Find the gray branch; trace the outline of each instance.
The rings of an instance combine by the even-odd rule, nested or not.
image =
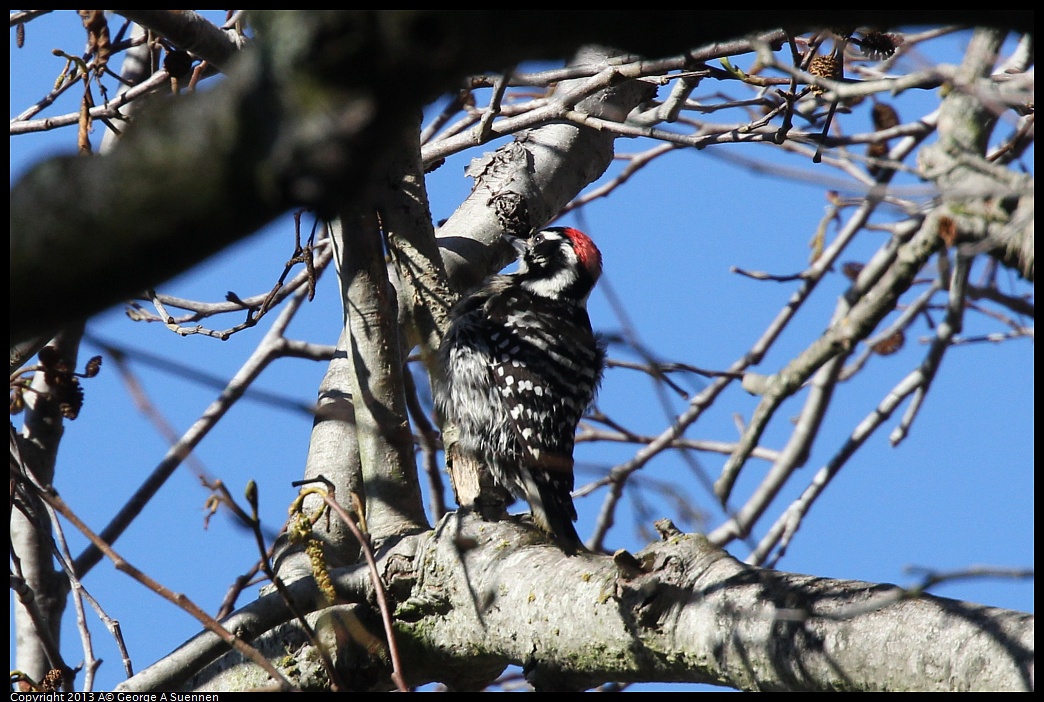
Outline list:
[[[348,350],[352,368],[350,378],[365,503],[365,517],[369,533],[380,539],[428,528],[422,505],[413,449],[413,437],[408,423],[403,378],[404,370],[395,292],[389,282],[380,229],[373,212],[342,216],[344,256],[340,269],[349,339]]]
[[[744,565],[697,535],[683,535],[668,524],[658,524],[665,538],[637,554],[565,556],[529,529],[510,522],[487,523],[474,516],[448,515],[435,530],[405,539],[382,554],[377,565],[392,591],[398,592],[397,633],[411,686],[439,680],[456,689],[475,689],[491,682],[509,663],[523,666],[536,689],[584,689],[608,681],[668,681],[719,684],[746,690],[867,691],[1030,690],[1033,685],[1034,616],[951,600],[887,585],[798,575]],[[120,690],[169,690],[187,680],[186,669],[216,654],[216,636],[205,632],[166,660],[123,683]],[[271,594],[232,615],[223,625],[247,639],[289,618]],[[368,596],[369,583],[361,566],[335,572],[339,592],[351,603]],[[257,669],[245,663],[226,680],[240,687],[267,685]],[[351,666],[369,665],[383,677],[372,688],[387,689],[389,668],[378,655],[352,659]],[[318,602],[305,581],[294,585],[297,605]],[[206,689],[221,689],[222,682],[212,679]],[[300,651],[295,666],[312,657]]]

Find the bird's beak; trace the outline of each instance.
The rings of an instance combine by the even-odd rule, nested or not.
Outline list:
[[[529,247],[527,239],[522,239],[509,234],[502,234],[503,238],[509,243],[516,252],[519,257],[526,253]]]

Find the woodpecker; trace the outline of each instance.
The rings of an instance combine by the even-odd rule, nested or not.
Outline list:
[[[487,465],[496,481],[516,498],[528,501],[536,525],[571,554],[584,547],[572,523],[578,518],[570,495],[574,485],[573,452],[577,424],[595,395],[602,376],[606,348],[592,330],[585,303],[602,271],[601,253],[588,236],[573,227],[554,227],[537,232],[527,240],[507,237],[518,254],[518,272],[491,276],[456,305],[439,353],[443,374],[434,387],[436,408],[444,420],[456,424],[459,450]]]

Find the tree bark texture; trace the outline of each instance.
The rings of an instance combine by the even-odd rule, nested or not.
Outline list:
[[[537,690],[585,689],[604,682],[653,680],[718,684],[745,690],[865,691],[1030,690],[1033,685],[1034,616],[927,595],[915,596],[895,586],[808,576],[748,566],[709,544],[705,538],[660,525],[663,538],[637,554],[567,556],[544,541],[534,527],[516,519],[490,523],[476,516],[450,514],[431,531],[403,539],[381,551],[378,564],[384,583],[396,601],[397,634],[411,686],[438,680],[457,689],[478,689],[492,681],[507,664],[520,665]],[[167,690],[203,660],[186,652],[170,678],[148,668],[120,686],[126,690]],[[388,667],[381,654],[372,652],[365,666],[356,657],[343,673],[346,681],[373,689],[388,689]],[[196,678],[197,689],[238,689],[225,684],[269,685],[263,671],[223,664],[225,678],[206,674]],[[365,600],[369,589],[362,565],[335,572],[338,589],[347,602]],[[384,638],[368,614],[334,625],[343,629],[337,640],[380,641]],[[245,637],[260,605],[255,603],[232,615],[225,624]],[[292,656],[295,674],[312,677],[307,664],[314,659],[303,644]],[[210,634],[201,634],[193,643],[202,650]],[[269,594],[264,605],[277,612],[279,607]],[[276,613],[268,612],[265,627],[275,626]],[[295,592],[307,591],[307,581],[300,581]]]

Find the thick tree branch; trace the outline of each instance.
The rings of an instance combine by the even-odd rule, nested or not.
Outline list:
[[[406,337],[403,341],[408,349],[418,346],[428,369],[434,368],[433,356],[449,323],[449,311],[457,298],[448,288],[446,272],[434,233],[418,139],[421,124],[419,113],[415,120],[407,123],[400,132],[375,184],[374,198],[392,263],[391,276],[398,289],[401,320]]]
[[[1033,684],[1034,616],[905,591],[895,586],[797,575],[742,564],[698,535],[684,535],[662,524],[663,538],[633,557],[565,556],[530,528],[509,521],[490,523],[473,516],[448,515],[435,530],[407,538],[380,554],[377,564],[390,591],[397,594],[398,641],[407,662],[404,674],[411,686],[437,680],[463,690],[487,685],[509,662],[522,666],[537,689],[584,689],[605,681],[684,681],[727,685],[746,690],[1029,690]],[[221,623],[247,639],[289,617],[271,594]],[[121,690],[159,690],[179,683],[190,660],[185,650],[128,680]],[[335,572],[338,590],[357,602],[371,589],[364,570],[359,566]],[[356,680],[370,680],[376,690],[389,686],[387,664],[373,658],[383,682],[355,668]],[[215,651],[216,637],[206,632],[185,646]],[[317,600],[305,596],[308,580],[294,584],[298,607]],[[244,667],[233,678],[241,685],[251,684]],[[922,675],[923,670],[946,671],[940,675]]]
[[[902,689],[910,683],[943,689],[1028,689],[1032,684],[1033,637],[1031,616],[930,597],[908,600],[900,589],[890,586],[795,575],[743,565],[698,535],[685,536],[666,528],[665,539],[636,555],[643,572],[633,572],[601,556],[565,557],[555,549],[531,543],[511,524],[486,525],[450,517],[420,551],[419,570],[424,576],[414,591],[449,606],[448,612],[427,617],[408,629],[427,646],[452,653],[456,642],[470,641],[469,656],[498,655],[525,667],[531,682],[539,688],[582,689],[606,681],[668,680],[717,683],[752,690]],[[943,665],[950,673],[936,681],[910,672]],[[985,656],[998,664],[987,673],[977,664]],[[460,561],[460,568],[434,567]]]
[[[402,376],[404,372],[397,300],[388,278],[381,233],[375,216],[371,212],[360,216],[342,215],[344,256],[339,272],[343,282],[343,293],[349,333],[349,358],[352,364],[350,380],[365,502],[365,519],[369,532],[377,539],[414,532],[428,527],[422,505],[413,448],[413,438],[409,427]]]
[[[334,354],[320,383],[304,472],[304,481],[312,481],[321,477],[333,485],[335,494],[347,504],[351,494],[364,494],[355,411],[352,399],[352,379],[354,368],[351,356],[348,329],[344,328],[339,337]],[[322,520],[313,526],[312,535],[324,542],[324,555],[329,568],[355,563],[359,555],[359,544],[348,528],[341,520]],[[311,575],[311,566],[305,554],[297,547],[287,550],[289,543],[283,534],[277,543],[276,557],[277,571],[284,580],[293,580],[298,577]],[[320,500],[317,496],[307,496],[304,509],[310,511],[318,508]]]
[[[467,172],[475,181],[474,190],[437,232],[452,287],[457,290],[467,290],[487,275],[507,263],[509,247],[501,243],[503,233],[527,236],[532,229],[542,227],[585,187],[605,171],[613,157],[614,133],[564,124],[550,124],[518,134],[512,142],[474,161]],[[653,87],[633,80],[616,85],[601,74],[615,75],[608,60],[615,52],[601,47],[588,47],[574,57],[572,64],[602,66],[599,76],[562,82],[555,92],[555,100],[579,109],[620,122],[642,101],[651,97]],[[590,85],[602,88],[592,95]]]
[[[155,33],[166,38],[179,48],[192,53],[209,64],[222,71],[226,70],[245,42],[245,38],[237,32],[223,30],[215,26],[194,11],[188,10],[113,10],[117,13]]]

